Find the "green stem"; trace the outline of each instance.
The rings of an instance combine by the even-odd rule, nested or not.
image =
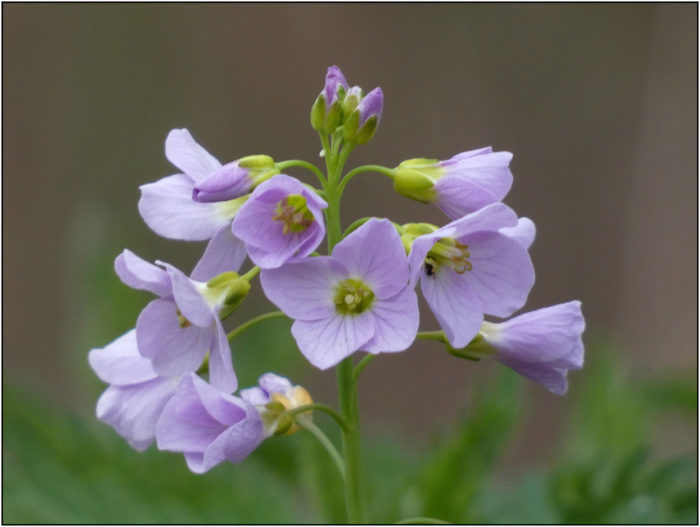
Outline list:
[[[346,481],[345,490],[348,524],[366,523],[360,488],[360,449],[359,426],[359,409],[356,380],[353,376],[353,365],[352,360],[349,356],[337,366],[336,371],[338,386],[339,403],[345,420],[348,425],[347,429],[342,431],[343,447],[346,471]]]
[[[357,220],[356,220],[347,227],[343,233],[342,238],[344,238],[349,234],[371,219],[373,218],[371,217],[364,217]]]
[[[259,274],[260,270],[259,266],[255,266],[246,273],[244,275],[240,276],[245,279],[249,282],[256,276]]]
[[[426,331],[418,332],[416,339],[427,340],[437,340],[442,342],[447,343],[445,333],[441,330],[437,330],[433,331]]]
[[[381,173],[389,177],[393,180],[394,176],[394,170],[387,167],[382,166],[378,165],[365,165],[354,168],[346,174],[341,182],[339,187],[341,194],[345,187],[351,178],[358,174],[366,172],[376,172]]]
[[[228,340],[231,340],[237,336],[244,331],[258,323],[266,320],[287,316],[281,311],[275,311],[266,313],[253,318],[242,324],[237,327],[227,334]]]
[[[312,410],[318,410],[324,412],[333,418],[342,429],[346,429],[347,425],[342,416],[329,406],[321,403],[311,403],[299,406],[285,412],[291,417]]]
[[[353,369],[353,376],[356,381],[362,372],[367,366],[377,355],[369,353],[364,357],[360,361]]]
[[[396,525],[415,524],[450,524],[450,522],[438,519],[427,517],[413,517],[395,522]]]
[[[302,160],[288,160],[276,164],[276,168],[282,171],[290,167],[301,167],[305,168],[314,173],[321,183],[322,185],[325,184],[325,178],[323,174],[316,166],[309,162]]]
[[[311,433],[322,445],[330,455],[335,463],[344,481],[345,481],[345,470],[342,458],[333,444],[325,434],[315,425],[310,420],[304,419],[300,419],[296,421],[298,425]]]
[[[347,522],[353,524],[366,523],[362,500],[360,477],[359,422],[359,408],[356,382],[353,373],[353,365],[352,360],[349,356],[336,367],[336,373],[338,385],[338,396],[341,413],[347,426],[342,429],[342,438],[345,472],[345,494],[347,514]],[[347,145],[336,155],[337,149],[332,150],[333,154],[329,156],[327,138],[321,137],[326,154],[326,159],[328,174],[325,189],[328,206],[325,210],[327,231],[328,253],[332,253],[333,247],[341,240],[340,209],[340,194],[338,183],[344,164],[352,149],[352,145]],[[339,138],[336,138],[334,148],[339,144]]]

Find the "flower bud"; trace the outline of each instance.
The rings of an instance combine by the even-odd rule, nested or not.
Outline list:
[[[343,121],[345,121],[348,117],[356,108],[359,104],[363,96],[361,88],[358,86],[354,86],[349,90],[344,99],[342,105],[342,113]]]
[[[285,412],[313,402],[312,398],[306,389],[298,385],[286,387],[284,393],[274,392],[269,394],[270,401],[261,409],[260,414],[268,434],[269,435],[275,435],[292,434],[298,430],[293,417]],[[311,410],[307,412],[303,412],[310,420],[311,416]]]
[[[212,172],[209,176],[196,182],[193,189],[192,200],[199,202],[217,202],[235,199],[247,194],[262,182],[279,173],[275,166],[273,158],[266,155],[250,155],[229,163]]]
[[[312,128],[317,131],[322,132],[324,128],[326,109],[325,97],[322,92],[317,98],[313,105],[311,109],[310,120]]]
[[[343,135],[346,142],[356,144],[363,144],[369,141],[374,135],[381,119],[383,108],[383,94],[381,88],[375,88],[364,97],[348,117],[347,121],[343,124]]]
[[[340,69],[336,66],[330,66],[327,71],[325,85],[323,90],[312,106],[310,118],[312,127],[316,130],[324,134],[330,134],[339,126],[341,119],[342,103],[348,88],[347,83]]]

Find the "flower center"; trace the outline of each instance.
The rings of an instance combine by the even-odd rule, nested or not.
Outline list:
[[[283,234],[302,232],[308,228],[313,223],[314,217],[307,207],[306,200],[302,195],[291,195],[286,197],[277,204],[275,215],[271,218],[275,221],[280,221],[283,225]]]
[[[432,247],[424,261],[424,268],[427,275],[430,276],[434,275],[441,266],[445,265],[455,270],[457,273],[461,274],[472,270],[472,263],[469,261],[470,253],[467,246],[451,238],[442,238]]]
[[[337,312],[344,315],[356,315],[368,310],[371,306],[375,296],[372,290],[365,283],[358,279],[350,278],[339,283],[336,289],[334,300]]]
[[[177,307],[176,310],[176,314],[178,319],[179,327],[183,329],[188,327],[191,326],[191,322],[186,318],[185,317]]]

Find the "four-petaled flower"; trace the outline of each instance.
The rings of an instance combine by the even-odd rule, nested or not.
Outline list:
[[[409,256],[412,285],[420,281],[423,294],[453,347],[458,348],[465,347],[478,332],[485,313],[505,318],[523,306],[534,281],[534,270],[526,246],[522,241],[516,214],[504,204],[498,203],[483,208],[434,231],[417,237],[413,242]],[[515,231],[519,235],[510,237],[508,229]],[[522,223],[523,228],[529,227],[530,223]]]
[[[196,371],[204,360],[206,353],[210,352],[209,365],[211,382],[222,389],[235,390],[238,385],[232,365],[229,343],[219,318],[219,312],[225,305],[230,288],[222,287],[220,282],[213,284],[190,279],[180,271],[167,263],[159,262],[165,269],[149,263],[126,249],[115,260],[115,270],[122,281],[132,288],[150,291],[159,297],[148,304],[139,315],[136,325],[136,337],[139,353],[151,361],[154,371],[163,376],[174,376]]]
[[[288,261],[307,256],[318,247],[325,235],[325,229],[322,211],[328,204],[312,190],[290,176],[280,174],[258,186],[234,218],[232,229],[235,236],[245,242],[248,254],[253,262],[264,270],[279,267]]]
[[[321,369],[329,368],[359,349],[374,353],[402,351],[410,346],[416,336],[418,325],[418,307],[415,292],[408,286],[409,272],[407,259],[399,236],[391,222],[385,220],[371,219],[336,245],[331,256],[313,257],[278,268],[261,271],[261,282],[266,296],[291,318],[296,319],[291,329],[300,350],[311,363]]]

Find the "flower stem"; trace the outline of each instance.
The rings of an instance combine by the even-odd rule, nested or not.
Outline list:
[[[323,174],[316,166],[309,162],[301,160],[288,160],[276,164],[276,168],[281,171],[285,170],[286,168],[293,167],[301,167],[305,168],[314,173],[323,186],[325,183],[325,178]]]
[[[278,318],[287,316],[281,311],[274,311],[272,312],[266,313],[253,318],[240,325],[232,330],[227,334],[228,340],[231,340],[237,336],[244,331],[258,323],[269,319]]]
[[[423,340],[437,340],[447,344],[446,336],[442,330],[436,330],[434,331],[426,331],[418,332],[416,338]]]
[[[353,374],[353,362],[349,356],[336,367],[336,374],[338,385],[338,396],[340,408],[346,427],[342,429],[342,437],[345,474],[345,493],[347,516],[347,522],[353,524],[366,523],[361,494],[360,471],[359,409],[356,380]],[[341,193],[338,185],[343,166],[352,149],[352,145],[347,145],[338,153],[337,147],[340,138],[336,137],[329,156],[328,139],[322,136],[323,147],[326,151],[327,181],[324,185],[328,206],[325,210],[327,233],[328,253],[331,254],[334,246],[341,240],[342,232],[340,222],[340,199]]]
[[[260,271],[260,267],[256,266],[252,268],[248,271],[248,272],[241,276],[243,278],[250,282],[254,277],[258,275]]]
[[[389,177],[393,180],[394,176],[394,170],[387,167],[382,166],[378,165],[363,165],[351,170],[345,175],[340,184],[340,189],[341,193],[351,178],[358,174],[366,172],[376,172],[381,173]]]
[[[353,372],[353,377],[357,380],[362,372],[367,366],[376,356],[375,354],[368,354],[360,360],[358,364],[354,367]]]
[[[334,410],[330,406],[320,403],[312,403],[308,404],[302,405],[285,412],[291,417],[311,410],[318,410],[324,412],[333,418],[342,429],[346,429],[347,425],[342,417]]]
[[[356,381],[353,375],[353,365],[352,360],[349,356],[339,364],[336,369],[338,384],[338,393],[341,410],[348,427],[342,431],[343,449],[345,464],[345,492],[348,524],[366,523],[360,488],[360,449],[359,426],[359,410]]]
[[[331,456],[339,471],[344,481],[345,479],[345,470],[342,458],[333,444],[325,434],[315,425],[309,419],[298,419],[296,422],[300,427],[305,429],[311,433],[323,446]]]

